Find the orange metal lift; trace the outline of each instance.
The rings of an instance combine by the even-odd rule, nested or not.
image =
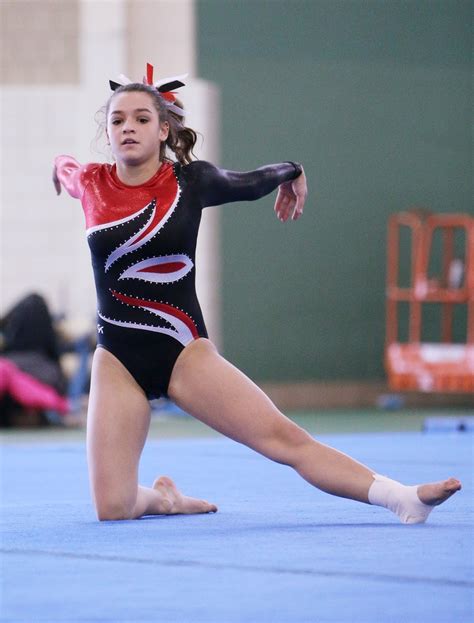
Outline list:
[[[390,388],[397,391],[410,391],[474,393],[474,218],[466,214],[431,214],[419,208],[391,215],[388,228],[388,244],[385,367]],[[423,308],[436,303],[441,311],[440,342],[422,342]],[[410,236],[410,278],[408,286],[400,287],[400,240],[402,231]],[[466,342],[453,342],[454,308],[458,305],[465,306],[466,328]],[[438,230],[441,237],[441,263],[440,274],[435,277],[429,275],[435,234]],[[408,307],[407,341],[400,342],[400,304]],[[455,237],[458,231],[462,237],[463,252],[455,251]]]

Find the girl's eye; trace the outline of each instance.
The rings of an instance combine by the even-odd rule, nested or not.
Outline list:
[[[116,119],[112,120],[112,125],[117,125],[122,122],[121,121],[120,119],[119,119]]]
[[[141,123],[148,123],[149,119],[147,118],[140,118],[139,121]]]

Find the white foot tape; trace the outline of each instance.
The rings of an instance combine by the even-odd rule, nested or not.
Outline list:
[[[371,504],[381,506],[387,508],[396,514],[400,518],[401,522],[409,524],[424,523],[435,506],[425,505],[419,498],[417,492],[418,486],[407,486],[379,474],[373,474],[374,480],[368,492],[368,499]]]

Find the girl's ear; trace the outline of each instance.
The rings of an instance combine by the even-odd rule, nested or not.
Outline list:
[[[169,124],[167,121],[160,124],[160,128],[159,135],[160,141],[166,141],[168,137],[169,133]]]

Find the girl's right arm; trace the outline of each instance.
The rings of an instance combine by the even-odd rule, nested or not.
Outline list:
[[[240,172],[221,169],[206,161],[194,161],[185,168],[195,179],[199,189],[199,193],[204,206],[210,206],[239,201],[250,201],[258,199],[270,193],[278,187],[279,190],[274,209],[279,219],[284,222],[291,218],[295,220],[301,216],[307,194],[306,179],[303,168],[300,164],[288,162],[266,165],[252,171]]]
[[[61,193],[61,188],[64,187],[69,194],[75,198],[81,199],[88,181],[91,170],[98,166],[95,164],[90,164],[82,165],[70,156],[62,155],[55,158],[52,178],[54,186],[58,195]]]

